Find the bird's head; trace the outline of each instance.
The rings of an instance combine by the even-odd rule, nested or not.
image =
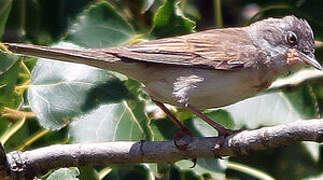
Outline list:
[[[314,51],[315,53],[314,44],[314,37],[313,32],[310,26],[306,20],[300,19],[294,16],[287,16],[282,18],[269,18],[252,24],[248,27],[248,31],[251,36],[254,43],[263,50],[272,62],[281,66],[286,67],[290,70],[306,65],[310,65],[317,69],[322,70],[322,68],[315,58]]]

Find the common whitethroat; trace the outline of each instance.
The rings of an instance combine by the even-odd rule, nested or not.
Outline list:
[[[215,29],[198,32],[190,34],[145,42],[120,47],[80,50],[72,50],[24,44],[5,43],[10,51],[20,54],[55,59],[63,61],[85,64],[122,73],[144,84],[144,89],[151,97],[154,102],[185,132],[189,133],[188,129],[179,122],[163,103],[174,105],[190,110],[209,124],[218,130],[220,135],[229,135],[231,131],[207,117],[200,110],[225,106],[250,97],[267,88],[279,76],[307,65],[312,66],[317,69],[322,70],[314,55],[314,38],[312,30],[307,21],[293,16],[288,16],[281,18],[270,18],[256,22],[246,27]]]

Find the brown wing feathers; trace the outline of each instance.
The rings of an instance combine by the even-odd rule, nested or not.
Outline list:
[[[249,53],[257,53],[257,48],[252,45],[251,41],[246,34],[241,34],[246,32],[240,28],[231,28],[229,29],[209,30],[187,35],[163,39],[150,41],[133,45],[117,48],[105,49],[106,53],[111,53],[120,58],[127,58],[130,60],[144,61],[153,63],[170,64],[191,67],[198,67],[196,66],[212,69],[233,69],[243,67],[248,58],[248,54],[242,53],[247,51],[243,48],[247,48]],[[240,41],[240,44],[235,43]],[[244,51],[240,50],[244,49]]]
[[[202,68],[227,70],[234,69],[245,66],[249,66],[256,62],[249,61],[249,56],[255,56],[259,55],[259,49],[254,46],[250,39],[248,34],[241,28],[230,28],[226,29],[219,29],[204,31],[187,35],[162,39],[150,41],[122,47],[97,49],[79,50],[73,50],[56,48],[24,44],[13,44],[7,43],[6,46],[14,52],[23,54],[55,59],[86,64],[94,66],[102,66],[99,64],[109,63],[113,63],[117,61],[142,62],[165,64],[189,67],[197,67]]]

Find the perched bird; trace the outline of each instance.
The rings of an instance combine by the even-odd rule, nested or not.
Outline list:
[[[24,44],[5,43],[10,51],[21,54],[54,59],[64,61],[85,64],[122,73],[144,84],[144,90],[150,95],[152,99],[184,132],[189,133],[188,129],[179,122],[163,103],[165,103],[184,108],[193,112],[212,126],[217,129],[220,135],[228,135],[231,131],[207,117],[200,111],[204,109],[222,107],[250,97],[267,88],[279,76],[307,65],[312,66],[317,69],[321,70],[321,66],[316,60],[314,54],[314,38],[312,30],[307,22],[294,16],[288,16],[281,18],[270,18],[259,21],[245,27],[218,29],[207,30],[190,34],[145,42],[120,47],[80,50],[72,50]]]

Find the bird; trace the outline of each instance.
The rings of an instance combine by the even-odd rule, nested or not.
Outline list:
[[[12,52],[24,55],[40,57],[88,65],[121,73],[142,83],[144,91],[148,93],[152,99],[185,134],[191,133],[164,104],[170,104],[191,111],[218,131],[219,136],[226,136],[232,134],[233,130],[228,129],[212,120],[201,111],[206,109],[223,107],[253,96],[270,86],[275,79],[289,72],[297,70],[305,66],[311,66],[322,71],[321,66],[315,58],[314,41],[313,31],[307,21],[292,15],[279,18],[268,18],[253,23],[248,26],[206,30],[189,34],[148,41],[135,44],[117,47],[86,49],[75,50],[18,43],[5,43],[6,47]]]

